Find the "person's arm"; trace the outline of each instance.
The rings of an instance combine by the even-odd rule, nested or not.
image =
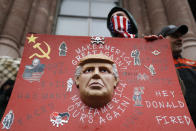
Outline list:
[[[157,36],[158,35],[147,35],[149,36],[144,36],[144,38],[146,41],[150,41],[159,40],[165,38],[161,35]]]

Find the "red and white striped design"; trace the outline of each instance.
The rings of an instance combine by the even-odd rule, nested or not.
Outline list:
[[[122,35],[122,37],[129,38],[135,38],[135,35],[133,34],[128,33],[128,19],[123,16],[113,16],[112,19],[114,31],[115,31]]]
[[[33,75],[30,77],[24,77],[24,79],[30,82],[36,81],[40,81],[40,79],[43,74],[43,72],[36,72],[31,74]]]

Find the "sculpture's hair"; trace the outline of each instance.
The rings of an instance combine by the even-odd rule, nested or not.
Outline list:
[[[117,79],[119,78],[118,71],[116,64],[112,64],[114,77]],[[77,66],[76,69],[75,74],[75,78],[78,78],[80,76],[82,68],[82,66]]]

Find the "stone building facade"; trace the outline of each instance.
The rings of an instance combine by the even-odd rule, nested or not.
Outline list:
[[[2,56],[21,57],[26,36],[27,33],[36,33],[51,34],[52,32],[53,24],[55,20],[57,4],[58,0],[0,0],[0,56]]]
[[[0,0],[0,56],[21,57],[26,36],[27,33],[33,33],[52,34],[56,20],[57,13],[61,0]],[[186,58],[196,60],[196,23],[189,5],[190,0],[174,0],[121,0],[121,6],[125,8],[131,12],[136,20],[138,24],[139,32],[139,37],[143,37],[145,35],[153,34],[157,34],[163,27],[169,24],[179,25],[186,24],[189,28],[189,32],[184,36],[183,41],[183,49],[182,55]]]

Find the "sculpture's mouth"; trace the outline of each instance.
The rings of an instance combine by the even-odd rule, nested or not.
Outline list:
[[[101,83],[103,82],[90,82],[88,87],[92,89],[100,89],[104,87],[105,86]]]

